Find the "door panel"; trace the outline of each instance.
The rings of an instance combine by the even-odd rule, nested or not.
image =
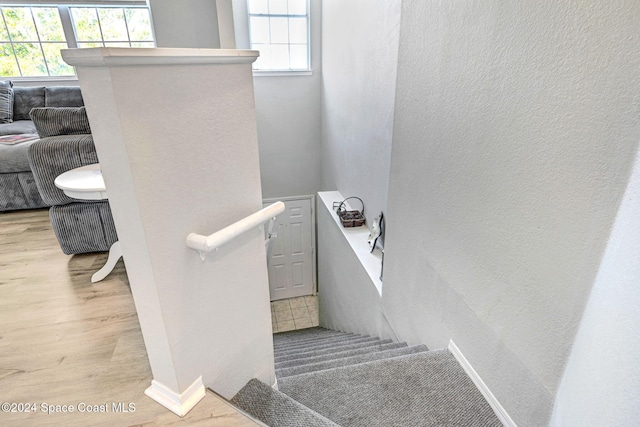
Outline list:
[[[273,231],[276,235],[270,243],[268,266],[271,301],[313,294],[314,288],[313,276],[314,272],[313,260],[314,252],[313,244],[312,209],[312,199],[308,198],[285,200],[285,211],[276,218]]]

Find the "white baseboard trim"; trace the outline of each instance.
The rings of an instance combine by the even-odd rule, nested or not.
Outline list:
[[[205,395],[205,389],[201,376],[183,392],[178,394],[161,383],[153,379],[150,386],[145,390],[145,394],[152,399],[181,417],[187,414]]]
[[[492,408],[498,418],[505,427],[518,427],[512,419],[475,370],[452,340],[448,344],[448,349],[460,364]]]
[[[276,377],[272,386],[273,389],[278,390],[279,390],[278,386],[278,382]]]

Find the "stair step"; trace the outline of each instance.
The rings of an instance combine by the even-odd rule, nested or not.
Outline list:
[[[322,355],[315,355],[302,358],[297,358],[289,360],[284,360],[275,364],[276,370],[286,368],[297,366],[301,366],[309,364],[359,355],[382,351],[407,347],[407,344],[403,342],[399,343],[389,342],[390,343],[379,344],[345,351]]]
[[[501,427],[502,425],[487,402],[456,360],[447,350],[443,349],[370,362],[283,378],[278,381],[280,390],[304,405],[340,425],[355,427],[420,426],[468,426]]]
[[[334,348],[342,347],[350,345],[354,345],[358,344],[379,342],[380,340],[374,337],[359,337],[361,338],[356,338],[345,341],[323,343],[315,345],[312,345],[290,349],[278,350],[276,353],[276,357],[295,354],[317,351]]]
[[[310,427],[339,427],[338,425],[286,395],[272,388],[256,379],[251,379],[231,400],[232,404],[271,427],[309,426]]]
[[[284,351],[301,347],[319,345],[325,343],[337,342],[346,341],[354,339],[362,338],[364,336],[353,334],[343,334],[341,335],[337,335],[326,337],[319,337],[298,342],[298,341],[280,345],[276,346],[274,344],[274,349],[277,351]]]
[[[281,345],[285,345],[289,343],[303,342],[306,340],[310,340],[327,337],[332,337],[351,334],[352,333],[330,330],[318,327],[314,328],[310,328],[290,331],[274,334],[274,343],[276,346]]]
[[[283,361],[316,356],[332,354],[336,353],[360,348],[364,348],[378,345],[387,344],[391,342],[391,340],[386,340],[382,341],[373,342],[369,341],[360,343],[351,344],[330,348],[320,349],[299,353],[284,355],[275,355],[275,362],[278,363]]]
[[[428,352],[428,348],[424,345],[407,347],[389,350],[332,360],[305,365],[296,367],[286,368],[276,370],[276,378],[280,378],[325,370],[359,364],[365,362],[376,360],[386,359],[402,355],[418,353]]]
[[[322,336],[337,335],[344,334],[344,332],[326,329],[321,327],[314,327],[310,328],[296,330],[273,334],[275,344],[279,344],[313,337],[316,336]]]
[[[380,341],[379,339],[371,338],[370,339],[360,340],[354,342],[340,343],[339,345],[311,348],[299,349],[295,351],[280,352],[276,352],[275,355],[276,362],[289,359],[296,358],[333,353],[352,349],[359,348],[390,342],[390,340]]]

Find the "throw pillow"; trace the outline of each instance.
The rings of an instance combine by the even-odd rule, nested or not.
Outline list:
[[[0,81],[0,124],[11,123],[13,122],[13,85],[11,81]]]
[[[36,128],[38,135],[42,138],[59,135],[91,134],[91,131],[86,113],[85,107],[39,107],[31,109],[30,116]]]
[[[30,120],[29,113],[32,108],[41,107],[46,107],[45,102],[45,86],[37,87],[17,86],[13,88],[14,94],[14,102],[13,119],[14,121],[23,120]]]

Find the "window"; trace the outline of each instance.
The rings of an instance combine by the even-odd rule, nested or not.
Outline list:
[[[155,47],[152,35],[148,9],[144,8],[98,7],[71,7],[72,16],[78,48],[91,47]]]
[[[62,60],[60,50],[69,47],[154,47],[149,11],[147,7],[126,6],[82,6],[32,6],[17,5],[0,7],[0,77],[43,77],[74,76],[76,71]]]
[[[54,7],[1,7],[2,23],[0,30],[0,64],[1,76],[66,76],[74,74],[73,68],[64,63],[60,55],[60,50],[68,47],[66,41],[58,9]]]
[[[254,70],[282,70],[286,71],[309,70],[309,33],[308,0],[248,0],[249,21],[251,48],[260,51],[260,56],[254,64]]]

